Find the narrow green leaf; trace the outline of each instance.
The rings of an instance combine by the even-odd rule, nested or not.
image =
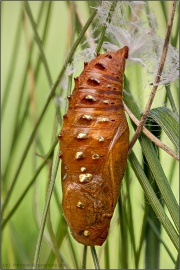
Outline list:
[[[53,143],[48,153],[44,159],[44,160],[41,165],[40,165],[36,171],[36,172],[25,189],[22,193],[21,195],[10,211],[6,218],[5,219],[4,218],[1,226],[2,230],[3,230],[6,224],[15,212],[23,200],[25,196],[29,190],[30,188],[34,183],[36,179],[36,178],[42,169],[45,165],[50,156],[51,156],[58,141],[57,137],[56,139]]]
[[[52,194],[56,177],[57,172],[59,164],[59,151],[57,156],[54,167],[52,171],[51,180],[49,187],[45,204],[45,206],[42,219],[41,225],[38,238],[38,242],[37,242],[35,254],[33,264],[33,269],[36,269],[39,260],[40,252],[41,245],[43,237],[44,229],[49,207]],[[59,261],[60,265],[61,264],[61,260],[58,255]]]
[[[87,249],[88,247],[84,245],[83,254],[82,267],[82,269],[86,269],[87,255]]]
[[[92,256],[94,263],[95,269],[100,269],[99,261],[97,255],[96,251],[94,246],[90,246]]]
[[[178,116],[172,111],[169,108],[165,107],[159,107],[154,109],[153,109],[150,111],[148,116],[158,123],[159,125],[164,131],[175,146],[178,151],[179,151],[179,133]]]
[[[162,167],[156,153],[154,148],[151,142],[146,136],[142,134],[139,138],[143,152],[146,158],[155,180],[160,190],[163,197],[165,203],[169,211],[178,231],[179,231],[179,211],[177,202],[170,186]],[[141,115],[138,107],[129,91],[128,82],[129,81],[125,80],[126,91],[124,91],[124,98],[125,102],[135,116],[139,119],[141,118]]]
[[[24,15],[23,6],[21,8],[21,14],[20,14],[15,37],[15,42],[13,48],[12,56],[11,58],[11,62],[9,66],[10,67],[9,70],[7,78],[5,85],[4,91],[3,91],[4,93],[1,110],[1,118],[3,121],[3,118],[7,102],[10,90],[11,85],[13,80],[12,79],[14,75],[15,67],[17,59],[20,46],[19,45],[21,32],[22,28],[21,29],[22,20]]]
[[[56,234],[57,244],[59,248],[59,254],[61,258],[63,265],[65,268],[70,269],[72,268],[64,257],[61,253],[60,250],[62,244],[67,232],[67,224],[65,220],[64,219],[63,215],[61,215],[60,219],[59,219],[56,231]],[[49,255],[45,264],[46,265],[52,265],[55,259],[55,253],[52,249]]]
[[[145,156],[150,168],[156,182],[163,197],[165,203],[169,211],[177,229],[179,232],[179,211],[178,204],[168,181],[161,165],[151,141],[146,137],[143,135],[141,135],[140,139],[139,139]]]
[[[28,69],[29,71],[29,66],[31,62],[34,49],[34,40],[33,37],[30,43],[30,48],[28,53],[28,57],[25,63],[24,74],[23,72],[22,79],[22,84],[21,84],[19,97],[17,103],[17,109],[15,114],[14,125],[12,133],[12,138],[9,154],[10,152],[9,158],[4,170],[3,177],[2,177],[5,183],[3,184],[7,185],[8,179],[9,168],[10,168],[14,159],[14,155],[16,148],[17,142],[19,138],[19,136],[22,130],[19,130],[19,126],[20,110],[23,103],[23,96],[25,91],[25,87],[27,79]],[[42,2],[39,9],[37,25],[39,25],[40,22],[42,18],[42,16],[44,9],[44,3]],[[24,113],[22,117],[25,119],[27,115],[27,110],[26,113]],[[28,111],[29,107],[29,103],[28,102],[26,108]]]
[[[97,12],[97,10],[95,10],[89,18],[86,23],[79,35],[72,48],[65,62],[63,67],[58,76],[56,80],[52,86],[49,94],[42,110],[38,119],[30,136],[26,146],[23,153],[17,169],[14,175],[14,177],[11,183],[12,183],[8,191],[7,192],[5,200],[4,198],[4,203],[2,209],[2,213],[3,213],[8,204],[11,194],[14,188],[20,172],[28,153],[31,145],[36,134],[36,132],[43,118],[52,98],[54,95],[56,89],[67,67],[69,62],[71,62],[73,56],[76,49],[81,41],[81,40],[89,26],[93,20]]]
[[[24,2],[26,11],[30,21],[31,25],[33,29],[34,34],[37,46],[38,46],[41,57],[42,62],[45,69],[46,74],[50,87],[53,83],[52,79],[51,77],[49,68],[47,62],[44,52],[42,44],[42,42],[37,31],[37,26],[35,22],[29,5],[28,1],[26,1]]]
[[[145,233],[147,222],[148,209],[149,209],[146,203],[144,209],[144,214],[143,219],[141,231],[139,242],[139,246],[137,250],[137,265],[139,265],[139,262],[141,253],[143,246],[145,235]]]
[[[170,90],[170,85],[166,85],[165,87],[167,96],[169,100],[171,107],[174,113],[178,115],[178,113],[175,103],[174,99],[172,95],[171,88]]]
[[[79,259],[77,255],[77,252],[73,244],[70,233],[69,234],[69,230],[67,233],[69,245],[70,247],[69,251],[72,253],[72,257],[74,261],[75,265],[76,270],[77,269],[80,269],[80,264]]]
[[[160,241],[163,245],[167,252],[174,264],[176,263],[176,262],[170,250],[163,239],[162,238],[160,234],[159,233],[158,229],[154,223],[154,222],[149,218],[147,219],[150,226]]]
[[[126,210],[124,210],[125,206],[123,203],[122,195],[122,191],[118,201],[119,222],[120,235],[119,244],[119,258],[118,262],[119,264],[119,268],[128,269],[128,260],[129,256],[128,241],[128,233],[127,226],[128,222],[127,217]],[[126,254],[126,256],[123,255]]]
[[[110,256],[109,245],[109,241],[107,238],[105,245],[105,252],[104,250],[105,254],[104,258],[105,262],[105,269],[111,269],[110,266],[110,258],[109,254]]]
[[[169,236],[177,250],[179,249],[179,238],[177,233],[168,217],[165,212],[155,193],[150,184],[142,168],[133,151],[132,150],[129,154],[128,160],[129,160],[134,171],[145,193],[145,194],[158,218]]]

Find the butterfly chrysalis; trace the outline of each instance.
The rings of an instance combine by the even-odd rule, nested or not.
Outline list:
[[[125,61],[128,56],[128,47],[127,46],[115,52],[109,52],[104,54],[100,54],[89,62],[84,64],[84,70],[78,78],[75,78],[75,86],[72,95],[68,97],[69,101],[69,107],[67,112],[64,116],[63,126],[59,136],[61,152],[62,166],[61,170],[63,195],[62,205],[65,218],[70,228],[73,237],[79,242],[86,245],[102,245],[107,237],[111,219],[119,196],[121,183],[125,169],[127,160],[129,140],[129,131],[124,111],[122,98],[123,80],[125,65]]]

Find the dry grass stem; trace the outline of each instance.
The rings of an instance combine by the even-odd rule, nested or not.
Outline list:
[[[179,156],[172,150],[166,145],[163,143],[156,137],[147,129],[144,127],[142,127],[142,132],[153,142],[159,147],[165,151],[167,153],[177,160],[179,161]],[[138,126],[139,126],[140,122],[129,109],[124,103],[124,106],[125,110],[134,123]],[[131,150],[130,148],[129,152]]]
[[[176,1],[174,1],[171,3],[171,7],[168,22],[165,40],[164,43],[162,54],[159,66],[158,71],[153,84],[154,85],[152,91],[151,91],[149,99],[147,103],[143,114],[138,126],[130,143],[130,149],[132,149],[132,148],[139,136],[142,130],[146,120],[149,112],[156,93],[163,69],[167,54],[170,36],[172,28],[173,22],[176,6]]]

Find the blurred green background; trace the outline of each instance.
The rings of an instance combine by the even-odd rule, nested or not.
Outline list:
[[[50,80],[48,80],[29,18],[24,8],[24,2],[18,1],[2,1],[1,6],[1,90],[2,138],[1,143],[2,205],[15,176],[25,148],[39,116],[50,92]],[[121,191],[121,197],[112,220],[108,241],[101,247],[95,247],[101,268],[116,269],[124,268],[131,269],[135,268],[142,269],[174,269],[177,264],[177,251],[169,237],[156,217],[148,213],[151,204],[144,196],[144,192],[131,167],[130,161],[127,168]],[[49,174],[58,152],[57,144],[53,156],[48,161],[22,200],[19,206],[3,228],[2,235],[2,246],[1,260],[3,269],[30,269],[34,258],[42,215],[46,199],[46,194],[50,179]],[[43,48],[52,82],[56,81],[58,75],[70,50],[73,20],[73,5],[71,1],[36,1],[30,1],[29,6],[37,26],[38,33],[43,42]],[[50,206],[50,214],[47,218],[47,223],[40,253],[40,268],[60,268],[69,267],[73,269],[82,268],[84,247],[76,242],[71,236],[62,215],[61,204],[61,188],[60,169],[59,167]],[[65,110],[67,91],[62,84],[58,84],[56,91],[56,97],[52,99],[37,130],[32,144],[20,170],[16,183],[11,194],[8,198],[8,203],[2,215],[2,221],[5,219],[27,187],[51,146],[61,127],[61,117]],[[142,111],[151,89],[149,85],[144,91],[144,72],[139,64],[127,66],[126,74],[135,102]],[[178,175],[178,162],[159,149],[160,162],[170,184],[173,193],[177,201],[179,196]],[[167,20],[170,8],[170,1],[146,1],[155,12],[159,27],[157,32],[161,37],[165,37]],[[94,9],[90,8],[98,5],[98,1],[74,1],[80,22],[76,19],[74,41],[81,30],[80,21],[85,23]],[[138,141],[133,149],[149,178],[150,184],[155,184],[149,169],[145,168],[146,162],[143,158],[141,146]],[[171,108],[168,100],[166,104],[166,89],[159,89],[153,104],[154,108],[166,105]],[[171,44],[178,49],[178,23],[179,15],[177,10],[171,37]],[[178,109],[178,81],[171,84],[173,99]],[[171,141],[163,131],[157,135],[169,148],[175,149]],[[86,268],[94,268],[93,259],[88,248]],[[151,222],[158,228],[158,238],[154,232],[152,226],[146,226]],[[59,123],[56,123],[55,116],[57,108],[60,103],[59,112]],[[155,193],[162,203],[163,200],[159,190],[155,188]],[[171,215],[164,204],[164,209],[172,223]],[[131,133],[131,137],[134,132],[131,122],[128,117]],[[156,123],[150,127],[156,131]],[[54,231],[55,242],[51,229]],[[68,79],[66,74],[63,79]],[[56,249],[53,243],[57,244]],[[169,251],[165,248],[163,242]]]

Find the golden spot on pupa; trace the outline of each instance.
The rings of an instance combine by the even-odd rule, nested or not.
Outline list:
[[[103,142],[104,141],[104,137],[101,136],[97,139],[99,142]]]
[[[85,133],[78,133],[76,137],[76,138],[80,139],[84,139],[88,137],[87,136]]]
[[[80,159],[85,158],[85,156],[83,152],[76,152],[75,157],[75,159]]]
[[[90,237],[90,232],[87,230],[84,231],[84,236],[88,237],[89,235]]]
[[[84,208],[85,206],[82,202],[78,201],[77,206],[79,208]]]
[[[97,154],[93,154],[92,159],[99,159],[99,155]]]
[[[86,174],[80,174],[79,176],[79,180],[81,183],[88,182],[92,179],[92,174],[88,173]]]
[[[82,172],[86,171],[86,167],[81,167],[80,170]]]
[[[88,95],[84,97],[86,98],[84,99],[92,101],[96,101],[95,97],[92,96],[92,95]]]
[[[84,115],[80,118],[87,120],[92,120],[93,119],[92,116],[88,115]]]

